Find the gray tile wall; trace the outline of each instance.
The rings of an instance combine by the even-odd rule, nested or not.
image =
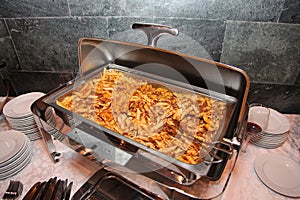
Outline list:
[[[23,70],[52,71],[70,70],[74,71],[77,67],[77,42],[80,37],[107,37],[106,29],[107,27],[107,19],[100,17],[87,18],[75,17],[73,18],[41,18],[11,19],[7,19],[5,20],[9,27],[12,39],[15,44],[15,49],[19,57],[20,65]]]
[[[300,0],[159,0],[57,0],[53,1],[45,0],[2,0],[0,7],[0,66],[5,65],[9,72],[8,75],[12,81],[18,94],[34,90],[38,90],[46,92],[74,77],[78,69],[77,50],[77,40],[82,37],[98,37],[145,44],[147,39],[141,31],[132,31],[130,27],[133,22],[150,22],[168,25],[179,29],[180,33],[177,37],[163,36],[158,43],[159,47],[193,55],[229,64],[245,70],[251,78],[251,86],[248,102],[260,101],[284,113],[300,113]],[[0,83],[0,96],[5,93]]]
[[[227,21],[226,30],[223,45],[223,53],[221,59],[222,62],[229,63],[235,66],[239,67],[248,72],[251,80],[256,82],[290,84],[294,84],[299,72],[300,40],[299,25],[283,24],[278,25],[278,24],[262,22],[251,22]]]

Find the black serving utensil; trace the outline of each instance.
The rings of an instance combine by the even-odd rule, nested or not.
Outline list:
[[[73,182],[70,182],[64,193],[65,194],[64,199],[65,200],[69,200],[70,198],[71,191],[73,184]]]
[[[47,182],[49,182],[49,186],[48,189],[45,189],[44,196],[42,196],[40,197],[44,200],[51,200],[53,192],[54,192],[55,186],[57,182],[57,177],[55,177],[51,179]]]
[[[47,183],[48,182],[43,181],[45,182],[43,182],[39,185],[38,186],[35,193],[34,194],[32,198],[32,200],[39,200],[41,196],[41,195],[43,192]]]
[[[59,188],[62,188],[63,181],[59,179],[56,184],[53,191],[51,198],[51,200],[57,200],[55,199],[60,200],[60,196],[59,198],[55,198],[59,196]]]
[[[68,179],[66,179],[63,186],[63,190],[62,199],[64,198],[66,189],[68,185]]]
[[[50,178],[48,181],[40,182],[35,183],[27,193],[23,199],[24,200],[68,200],[70,199],[71,191],[73,185],[73,181],[68,184],[68,179],[64,180],[59,179],[58,181],[56,176],[55,178]]]
[[[4,194],[2,199],[4,200],[5,199],[14,199],[18,198],[21,194],[23,190],[23,184],[19,181],[15,181],[11,180],[9,184],[9,186],[5,193]]]
[[[38,199],[40,200],[44,200],[43,199],[45,196],[49,188],[51,182],[53,178],[51,178],[47,181],[49,182],[46,182],[45,187],[44,185],[43,191],[40,192],[40,195]]]
[[[68,179],[66,179],[63,185],[63,189],[62,193],[61,200],[65,200],[64,199],[66,195],[66,190],[68,186]]]
[[[60,181],[57,187],[57,191],[56,193],[52,198],[52,200],[63,200],[63,194],[65,186],[65,181],[61,180]]]
[[[35,194],[38,190],[38,189],[42,183],[40,182],[36,182],[30,189],[23,198],[23,200],[32,200]]]

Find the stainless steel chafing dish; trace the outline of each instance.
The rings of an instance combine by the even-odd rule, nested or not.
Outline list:
[[[162,189],[164,194],[150,194],[149,199],[165,198],[176,199],[174,194],[188,198],[208,198],[203,193],[195,191],[199,187],[207,186],[212,181],[218,182],[224,176],[229,177],[228,173],[223,175],[224,171],[228,171],[228,162],[232,162],[237,157],[241,140],[244,130],[247,108],[246,103],[249,86],[249,78],[242,70],[223,64],[173,52],[158,48],[110,40],[89,38],[81,38],[79,42],[79,59],[80,73],[78,77],[44,96],[33,104],[32,109],[44,139],[48,144],[51,156],[55,162],[57,155],[48,133],[54,130],[60,133],[59,140],[88,158],[98,163],[103,167],[99,181],[107,173],[113,173],[114,181],[128,185],[135,185],[137,178],[145,183],[151,180]],[[174,88],[203,95],[226,103],[227,107],[223,122],[217,132],[206,142],[205,155],[201,162],[193,165],[182,162],[130,139],[58,105],[56,101],[85,84],[105,69],[115,69],[135,77],[168,87]],[[133,28],[142,28],[147,34],[149,38],[149,44],[153,46],[156,42],[161,33],[167,32],[176,35],[176,30],[163,26],[135,24]],[[56,124],[51,124],[45,114],[47,109],[52,109],[58,119]],[[152,191],[150,186],[146,184],[143,194]],[[126,176],[129,172],[138,174]],[[141,182],[138,187],[145,186]],[[225,181],[220,181],[226,186]]]

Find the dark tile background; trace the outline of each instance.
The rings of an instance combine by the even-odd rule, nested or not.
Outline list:
[[[39,91],[48,92],[59,85],[75,77],[78,70],[77,42],[80,37],[99,37],[143,44],[147,42],[146,36],[140,31],[132,30],[131,25],[135,22],[149,22],[163,24],[178,28],[180,32],[177,37],[169,36],[162,36],[158,43],[158,47],[223,62],[240,68],[246,71],[251,81],[249,96],[248,102],[262,102],[284,113],[300,113],[300,0],[160,0],[156,1],[152,0],[56,0],[52,1],[44,0],[3,0],[0,5],[0,65],[6,65],[5,69],[8,73],[2,74],[11,80],[16,94],[32,91]],[[3,86],[0,82],[0,95],[6,94]]]
[[[299,71],[299,63],[300,47],[300,33],[296,31],[299,30],[299,25],[295,25],[281,24],[279,27],[277,24],[260,22],[260,23],[228,21],[226,27],[225,36],[223,46],[223,52],[221,62],[230,64],[241,68],[247,72],[251,80],[256,82],[290,84],[294,84]]]
[[[2,18],[2,20],[0,20],[0,65],[6,65],[7,67],[14,68],[18,68],[19,66],[17,57],[15,53],[15,49],[13,48],[13,44],[10,36],[8,31],[7,31],[5,22]]]
[[[0,9],[0,17],[6,18],[23,17],[43,17],[64,16],[69,16],[69,11],[68,4],[67,0],[55,0],[51,1],[47,0],[29,0],[31,1],[25,0],[1,0]]]
[[[197,19],[189,19],[159,18],[154,21],[160,24],[164,24],[168,25],[172,27],[176,27],[180,31],[178,37],[163,37],[157,46],[179,52],[196,56],[206,58],[211,60],[220,61],[220,57],[222,49],[222,44],[224,36],[225,26],[225,22],[222,20],[213,20],[205,19],[207,20]]]
[[[298,0],[286,0],[281,14],[279,20],[279,22],[288,23],[300,23],[300,1]]]
[[[284,0],[266,0],[262,1],[258,0],[160,0],[154,2],[154,17],[171,17],[190,18],[213,19],[233,20],[254,21],[277,21],[279,17],[284,4]]]
[[[153,15],[153,11],[152,7],[153,3],[153,0],[97,0],[69,0],[69,4],[72,15],[77,16],[142,16],[149,17]]]
[[[74,78],[75,76],[73,73],[69,72],[53,72],[33,71],[10,71],[10,75],[14,77],[11,82],[14,87],[17,88],[16,94],[18,95],[24,93],[34,91],[44,92],[46,93],[60,86],[65,84],[70,80]],[[18,88],[22,88],[22,90],[18,90]]]
[[[300,104],[299,100],[300,92],[299,86],[295,85],[290,85],[272,84],[256,83],[252,83],[251,86],[249,94],[249,103],[256,102],[262,102],[262,98],[264,100],[264,104],[274,109],[280,110],[283,113],[295,113],[299,114],[300,112]]]
[[[77,59],[78,56],[77,51],[77,42],[80,37],[107,37],[107,20],[101,17],[90,18],[80,17],[74,18],[37,18],[15,19],[7,19],[7,23],[13,39],[15,43],[16,50],[19,56],[21,66],[23,70],[52,71],[69,70],[73,71],[78,68]]]
[[[108,36],[110,39],[122,41],[127,42],[131,42],[146,45],[147,41],[147,38],[145,34],[141,31],[137,31],[132,29],[131,27],[134,22],[138,22],[153,23],[153,19],[152,18],[138,17],[109,17],[108,20],[108,27],[107,32],[108,30]]]

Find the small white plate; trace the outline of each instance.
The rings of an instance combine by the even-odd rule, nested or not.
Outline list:
[[[284,143],[283,141],[282,143],[272,144],[261,143],[257,143],[253,144],[256,145],[256,146],[268,149],[274,149],[279,147],[283,145]]]
[[[4,163],[5,162],[15,155],[23,146],[25,142],[26,138],[26,136],[22,133],[18,131],[12,130],[6,130],[8,131],[4,131],[0,132],[0,139],[1,137],[0,144],[0,163]]]
[[[289,131],[290,127],[290,124],[288,118],[282,114],[275,110],[271,108],[269,108],[270,112],[269,120],[268,125],[265,131],[263,132],[274,134],[281,134],[286,132]]]
[[[30,141],[28,137],[26,137],[25,142],[21,149],[21,150],[18,151],[14,156],[2,163],[0,163],[0,169],[4,168],[8,165],[9,165],[14,162],[16,161],[14,160],[16,160],[25,153],[30,146],[31,146]]]
[[[46,94],[39,92],[32,92],[30,93],[24,94],[16,97],[11,100],[4,106],[3,110],[3,114],[6,116],[13,118],[17,118],[24,117],[32,115],[30,108],[33,102]]]
[[[6,165],[2,167],[0,167],[0,175],[2,175],[6,173],[8,173],[14,169],[15,168],[22,164],[27,157],[32,153],[32,149],[30,143],[31,142],[27,142],[26,147],[24,152],[22,153],[17,157],[15,156],[16,157],[13,161]],[[28,138],[27,140],[29,140]]]
[[[292,197],[300,197],[300,165],[288,157],[280,154],[271,153],[267,153],[259,156],[255,160],[254,167],[255,171],[262,182],[274,191],[287,196]]]
[[[0,174],[0,180],[2,180],[17,174],[18,173],[26,167],[30,162],[32,158],[32,152],[30,152],[26,157],[20,164],[13,168],[9,171],[2,174]]]
[[[254,142],[269,143],[280,143],[284,141],[287,141],[285,140],[289,137],[286,136],[281,138],[275,138],[277,139],[273,138],[265,138],[267,137],[263,138],[251,138],[250,141],[256,143]]]
[[[10,118],[6,117],[6,118],[11,125],[11,123],[14,124],[35,124],[35,121],[32,115],[32,118],[28,118],[25,120],[24,120],[25,118]]]

